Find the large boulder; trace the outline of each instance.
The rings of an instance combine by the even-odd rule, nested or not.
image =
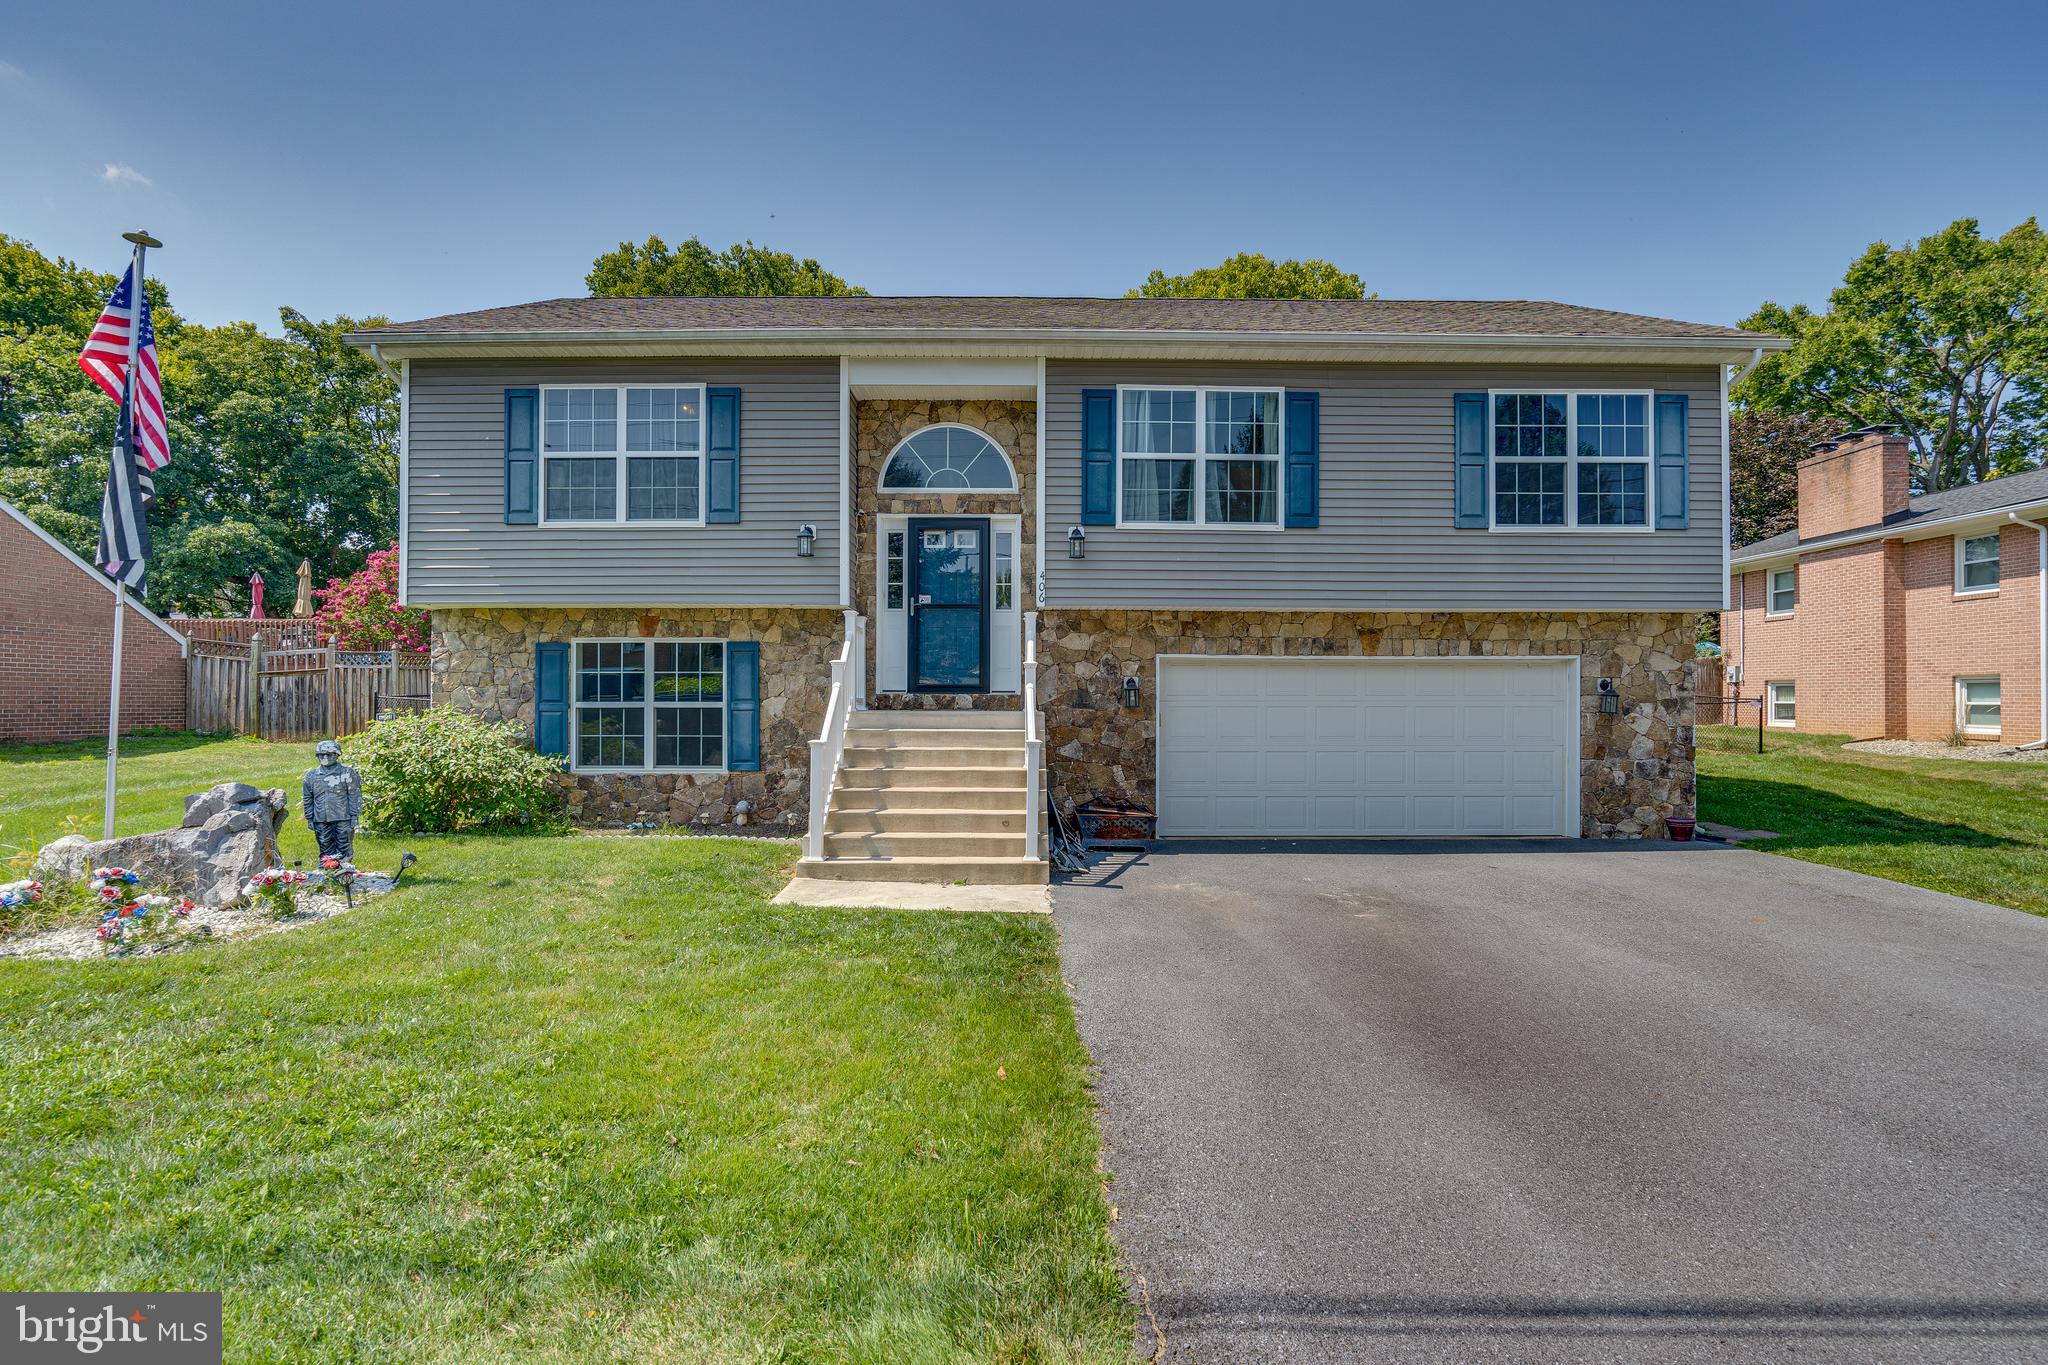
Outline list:
[[[277,835],[291,812],[283,789],[260,790],[243,783],[224,783],[187,798],[183,825],[177,829],[100,841],[69,835],[41,849],[33,874],[47,882],[82,878],[96,866],[122,866],[142,873],[145,889],[185,895],[206,906],[221,906],[236,900],[247,877],[279,862]]]

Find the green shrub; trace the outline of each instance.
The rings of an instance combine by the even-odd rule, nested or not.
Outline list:
[[[558,761],[532,752],[518,726],[490,723],[446,706],[382,719],[345,743],[346,760],[360,769],[363,783],[363,827],[381,833],[448,833],[462,830],[556,825],[561,821],[562,794],[552,781]]]

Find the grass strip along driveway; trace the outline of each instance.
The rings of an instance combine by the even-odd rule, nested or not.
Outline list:
[[[767,905],[793,847],[768,840],[533,838],[414,839],[418,880],[352,914],[304,929],[146,960],[0,963],[0,1281],[8,1288],[210,1288],[225,1291],[229,1359],[1094,1360],[1126,1356],[1131,1323],[1108,1234],[1084,1055],[1059,978],[1052,927],[1043,918],[794,909]],[[140,793],[233,777],[275,783],[307,762],[303,747],[167,745],[123,760]],[[0,754],[0,815],[11,841],[92,791],[66,791],[45,763],[97,777],[91,761]],[[398,844],[364,839],[363,865],[389,866]]]
[[[1702,726],[1697,733],[1700,818],[1751,829],[1770,829],[1782,836],[1748,846],[2040,914],[2048,914],[2048,763],[1949,760],[1856,753],[1844,750],[1845,737],[1769,732],[1759,756],[1754,729]]]

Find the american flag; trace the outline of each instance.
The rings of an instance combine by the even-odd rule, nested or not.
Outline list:
[[[103,505],[97,562],[105,573],[138,593],[144,591],[146,564],[151,549],[147,513],[154,494],[151,472],[167,465],[169,453],[155,340],[146,292],[135,288],[133,263],[104,306],[78,362],[98,386],[121,405]],[[133,377],[127,372],[131,326],[136,327],[137,361]]]
[[[110,398],[122,402],[128,359],[131,319],[137,297],[132,264],[109,298],[79,358],[79,365]],[[134,418],[133,444],[145,471],[161,469],[168,463],[169,451],[161,382],[152,319],[145,290],[139,298],[139,331],[138,363],[140,382],[133,406]]]

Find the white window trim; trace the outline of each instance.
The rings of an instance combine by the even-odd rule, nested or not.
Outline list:
[[[882,463],[876,486],[878,495],[883,497],[960,494],[991,494],[1014,493],[1019,490],[1018,477],[1014,463],[1002,444],[984,431],[961,422],[934,422],[913,432],[899,441]],[[1007,485],[1000,487],[944,487],[926,486],[911,488],[886,486],[889,467],[912,441],[930,431],[953,429],[967,432],[988,442],[1002,460],[1008,479]]]
[[[1181,530],[1195,529],[1265,532],[1285,529],[1286,513],[1285,469],[1287,390],[1284,386],[1263,383],[1194,385],[1181,383],[1133,383],[1117,385],[1117,411],[1114,426],[1116,524],[1117,528]],[[1268,461],[1275,465],[1276,517],[1272,522],[1207,522],[1206,517],[1206,468],[1210,460],[1264,458],[1210,454],[1207,449],[1206,396],[1212,393],[1242,393],[1246,392],[1273,393],[1279,397],[1279,428],[1276,454]],[[1196,451],[1191,454],[1163,455],[1141,452],[1127,454],[1122,447],[1127,392],[1192,391],[1195,395]],[[1128,520],[1123,513],[1123,463],[1126,458],[1142,460],[1190,459],[1195,463],[1194,518],[1187,521]]]
[[[1978,597],[1998,594],[2000,584],[1996,583],[1983,587],[1966,587],[1964,571],[1966,543],[1973,540],[1991,539],[1997,544],[1999,553],[1991,562],[1999,566],[2002,581],[2002,536],[1999,529],[1995,528],[1989,532],[1961,533],[1954,536],[1954,567],[1953,592],[1956,597]]]
[[[704,515],[708,493],[708,383],[646,381],[620,384],[572,383],[541,385],[536,406],[536,449],[540,463],[537,493],[539,524],[568,528],[622,526],[637,528],[694,528],[706,526]],[[699,416],[698,443],[696,450],[666,451],[627,451],[627,391],[631,389],[696,390]],[[698,467],[698,519],[627,519],[627,461],[628,457],[657,458],[696,458]],[[548,393],[610,388],[618,394],[614,450],[549,452],[546,447],[546,403]],[[555,459],[601,459],[609,457],[615,461],[615,507],[612,519],[550,519],[547,510],[547,463]]]
[[[1791,617],[1796,613],[1798,596],[1798,582],[1797,566],[1765,571],[1765,619],[1783,619]],[[1774,597],[1773,579],[1780,573],[1790,573],[1793,577],[1793,605],[1781,611],[1776,609],[1771,605]]]
[[[730,640],[708,637],[606,637],[580,637],[570,642],[568,740],[571,772],[584,773],[720,775],[729,771],[730,722],[728,713],[730,694]],[[643,712],[643,745],[647,760],[642,766],[582,765],[576,712],[583,707],[627,706],[631,703],[582,702],[577,699],[577,678],[582,645],[639,644],[647,646],[646,670],[651,679],[656,644],[721,644],[722,677],[721,698],[718,704],[720,751],[726,763],[715,767],[670,767],[654,765],[654,710],[657,705],[687,705],[709,710],[708,703],[659,702],[652,694],[651,685],[640,705]]]
[[[1796,729],[1797,724],[1796,705],[1796,682],[1791,680],[1766,681],[1765,689],[1766,725],[1771,728],[1788,729]],[[1792,688],[1793,717],[1789,720],[1781,720],[1777,718],[1777,693],[1780,688]]]
[[[2002,733],[2002,683],[2000,675],[1968,675],[1955,678],[1956,724],[1959,732],[1967,736],[1998,738]],[[1990,683],[1998,685],[2000,694],[2000,724],[1995,726],[1971,726],[1967,719],[1968,711],[1966,686],[1971,683]]]
[[[1576,532],[1637,534],[1656,530],[1658,520],[1656,462],[1656,391],[1613,388],[1557,389],[1536,384],[1487,390],[1488,423],[1486,435],[1488,530],[1507,534]],[[1498,396],[1556,393],[1565,396],[1567,412],[1565,474],[1566,521],[1559,525],[1500,525],[1495,522],[1497,483],[1494,469],[1507,458],[1495,456],[1495,403]],[[1582,460],[1578,453],[1577,398],[1585,396],[1642,396],[1646,407],[1645,456],[1639,461],[1645,469],[1645,519],[1641,525],[1581,525],[1577,519],[1577,469]],[[1601,457],[1589,463],[1637,463],[1626,457]],[[1555,463],[1529,459],[1526,463]]]

